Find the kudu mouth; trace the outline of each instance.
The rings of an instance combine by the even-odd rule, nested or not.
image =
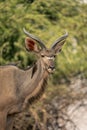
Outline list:
[[[49,73],[53,73],[55,70],[55,66],[49,66],[47,69],[47,70]]]

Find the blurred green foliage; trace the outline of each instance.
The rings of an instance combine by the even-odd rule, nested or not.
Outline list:
[[[69,34],[69,36],[63,48],[63,50],[58,56],[56,59],[56,71],[53,77],[53,81],[57,84],[58,80],[63,78],[67,80],[71,77],[77,75],[77,74],[81,74],[85,77],[87,77],[87,4],[81,3],[80,0],[73,0],[75,1],[68,0],[64,1],[50,0],[43,0],[45,1],[39,0],[14,0],[16,1],[11,0],[5,1],[7,0],[0,0],[0,65],[7,64],[11,62],[14,62],[21,61],[21,66],[26,67],[26,66],[31,64],[35,58],[33,54],[28,54],[25,50],[24,44],[25,36],[23,32],[23,27],[24,27],[31,33],[37,36],[46,43],[48,47],[59,37],[65,33],[66,30]]]

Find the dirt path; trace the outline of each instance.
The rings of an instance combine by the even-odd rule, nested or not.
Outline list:
[[[76,127],[75,128],[74,126],[75,130],[87,130],[87,100],[86,99],[82,102],[80,102],[80,101],[76,103],[73,105],[69,106],[68,110],[68,114],[70,118],[73,122]],[[71,130],[71,126],[66,125],[67,130]],[[72,130],[74,130],[73,128]]]

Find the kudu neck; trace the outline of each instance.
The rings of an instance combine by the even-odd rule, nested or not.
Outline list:
[[[34,93],[32,92],[38,87],[39,81],[40,83],[43,79],[44,82],[44,79],[48,77],[48,74],[44,67],[43,63],[40,58],[39,60],[38,58],[38,60],[32,68],[30,69],[32,70],[27,70],[26,80],[24,82],[22,86],[22,95],[20,96],[25,97],[26,96],[27,98],[27,96],[32,94],[30,93]],[[32,75],[33,71],[32,73],[33,69],[33,68],[35,65],[35,69],[36,69],[33,75],[32,77]],[[30,75],[31,78],[29,78]]]

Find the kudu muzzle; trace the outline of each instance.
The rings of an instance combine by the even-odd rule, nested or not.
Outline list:
[[[55,70],[55,65],[54,58],[53,57],[49,57],[48,65],[47,70],[49,73],[53,73]]]

